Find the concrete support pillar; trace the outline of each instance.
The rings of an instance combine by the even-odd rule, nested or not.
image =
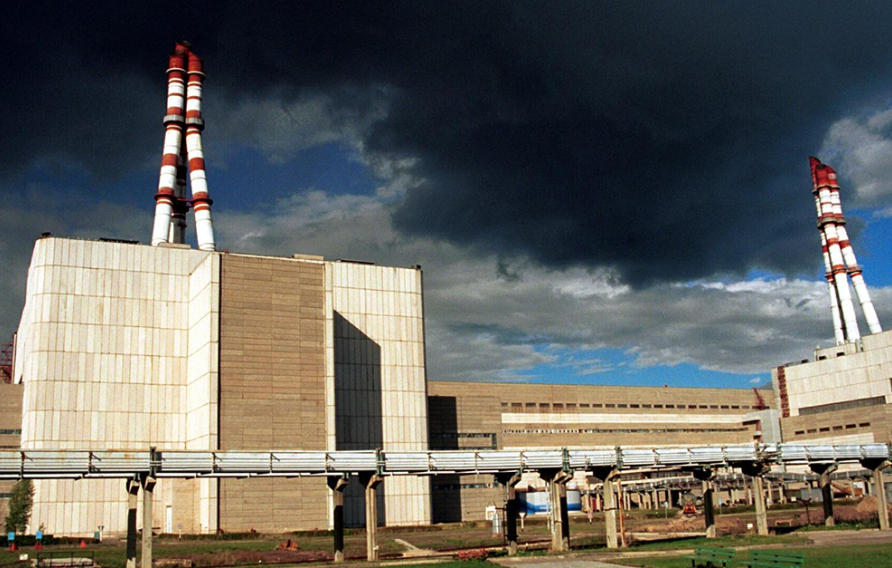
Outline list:
[[[752,486],[752,482],[744,479],[744,489],[746,502],[748,506],[752,506],[754,502],[753,495]],[[763,502],[763,508],[764,506],[764,500]]]
[[[327,484],[332,492],[332,499],[333,539],[333,546],[334,562],[341,562],[345,561],[344,544],[344,491],[348,484],[349,478],[344,476],[340,477],[327,477]]]
[[[383,480],[382,476],[376,475],[364,474],[360,479],[365,490],[365,512],[367,544],[367,561],[377,561],[379,557],[379,549],[377,541],[377,526],[378,522],[377,505],[377,487]]]
[[[517,525],[518,509],[518,503],[516,495],[516,485],[521,481],[521,474],[510,474],[500,473],[495,476],[498,483],[505,486],[506,490],[506,499],[505,503],[506,517],[506,539],[508,543],[508,552],[509,556],[514,556],[517,554],[518,542]]]
[[[551,499],[552,519],[552,538],[551,551],[561,551],[569,549],[569,520],[567,506],[566,484],[573,478],[572,474],[559,470],[545,470],[540,472],[540,476],[546,480]]]
[[[884,475],[882,470],[891,464],[887,460],[882,463],[873,470],[874,482],[875,486],[874,491],[877,499],[879,520],[880,530],[885,531],[890,530],[890,526],[887,501],[884,483]]]
[[[137,530],[137,501],[140,484],[135,480],[127,480],[128,502],[127,530],[126,563],[126,568],[136,568]]]
[[[820,476],[819,484],[821,489],[824,514],[825,526],[834,526],[835,522],[833,515],[833,495],[830,474],[837,470],[837,464],[811,464],[811,469]]]
[[[754,494],[753,499],[755,503],[757,534],[763,536],[768,536],[767,512],[765,502],[765,494],[763,484],[763,478],[760,473],[752,478],[753,489]]]
[[[659,492],[655,489],[652,491],[651,498],[653,506],[653,509],[658,509],[660,506]]]
[[[781,504],[787,504],[786,487],[785,483],[782,479],[778,484],[779,496],[779,500]]]
[[[594,497],[594,510],[597,511],[601,511],[603,507],[602,506],[602,500],[601,495],[595,494]]]
[[[622,493],[623,499],[623,509],[627,511],[631,509],[631,495],[627,492],[622,490],[622,486],[620,484],[620,489]]]
[[[764,482],[766,486],[767,506],[769,508],[774,504],[773,495],[773,489],[772,485],[771,480],[766,479]]]
[[[613,549],[618,548],[620,544],[617,533],[617,511],[618,507],[616,490],[619,479],[619,472],[612,469],[605,468],[601,469],[593,470],[594,476],[603,480],[603,510],[605,513],[605,530],[607,547]]]
[[[153,495],[156,482],[155,477],[147,476],[142,479],[143,499],[143,520],[142,535],[141,568],[151,568],[153,555]]]
[[[703,483],[703,491],[704,513],[707,538],[716,538],[716,528],[714,511],[713,486],[711,481],[705,480]]]
[[[703,483],[702,487],[706,534],[707,538],[716,538],[716,531],[714,509],[713,486],[712,482],[716,476],[716,472],[711,469],[696,469],[692,471],[692,475]]]

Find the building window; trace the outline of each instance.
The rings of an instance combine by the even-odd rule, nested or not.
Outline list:
[[[600,403],[593,403],[592,406],[592,408],[601,408],[604,406]]]
[[[630,408],[640,408],[640,405],[638,404],[632,404],[631,403]]]
[[[721,405],[720,409],[729,409],[729,406],[727,405]]]
[[[836,431],[843,430],[843,426],[841,425],[837,425],[839,426],[833,426],[833,430]]]
[[[568,412],[576,412],[576,404],[574,403],[568,403],[566,406],[567,413]]]
[[[607,409],[608,408],[615,408],[615,404],[609,403],[605,405]]]
[[[526,403],[525,407],[527,413],[532,413],[536,412],[536,403]]]
[[[849,429],[854,429],[856,428],[856,424],[848,424],[844,426],[846,427],[844,428]]]
[[[563,413],[564,411],[564,407],[562,403],[554,403],[553,406],[553,412],[558,413]]]
[[[829,432],[830,430],[830,428],[828,427],[822,427],[818,430],[821,432]]]
[[[506,402],[502,402],[501,405],[502,408],[506,408],[508,407],[508,403]]]
[[[523,411],[523,407],[522,403],[511,403],[512,411],[517,412],[521,412]]]
[[[663,407],[663,405],[661,404],[654,404],[654,408],[657,409],[662,409]]]
[[[590,407],[589,403],[582,403],[578,406],[580,406],[580,408],[588,408]]]
[[[817,429],[808,429],[807,432],[808,434],[812,434],[817,433]]]
[[[670,408],[674,409],[675,407],[675,405],[673,404],[667,404],[666,403],[665,408],[669,409]]]
[[[709,408],[712,409],[717,409],[719,408],[718,405],[709,405]]]
[[[697,407],[697,405],[688,405],[687,408],[690,409],[696,409]]]
[[[618,408],[627,408],[627,404],[617,404]]]
[[[731,409],[740,409],[740,405],[733,405],[732,404]]]
[[[864,423],[859,423],[858,426],[863,428],[866,427],[870,427],[870,423],[868,422]]]
[[[795,432],[795,435],[804,435],[805,433],[805,431],[804,430],[800,430]]]
[[[698,405],[698,408],[701,409],[706,409],[709,407],[706,405]]]

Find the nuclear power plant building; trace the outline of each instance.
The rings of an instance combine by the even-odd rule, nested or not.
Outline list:
[[[416,450],[427,449],[426,386],[421,268],[396,268],[357,263],[325,261],[320,257],[277,258],[201,251],[170,243],[157,246],[51,238],[37,240],[29,271],[25,306],[19,330],[13,379],[24,384],[21,443],[22,449],[166,449],[213,450],[287,449],[320,450],[367,449]],[[241,530],[276,531],[328,528],[328,491],[324,478],[256,479],[160,480],[155,493],[157,521],[162,531],[194,533]],[[92,534],[100,524],[109,532],[125,532],[127,493],[120,480],[37,480],[32,524],[49,526],[57,534]],[[431,518],[428,480],[404,477],[388,480],[378,509],[386,524],[427,524]],[[361,495],[354,507],[348,490],[347,523],[363,524]]]

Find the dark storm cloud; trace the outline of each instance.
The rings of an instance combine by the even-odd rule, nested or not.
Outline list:
[[[40,156],[57,155],[82,163],[98,175],[136,166],[159,152],[159,113],[165,84],[159,74],[174,38],[189,37],[205,58],[216,96],[236,100],[274,95],[287,102],[309,94],[328,96],[336,107],[366,109],[370,98],[386,91],[388,113],[363,132],[364,151],[371,157],[417,158],[410,172],[424,183],[412,189],[394,212],[396,227],[404,233],[446,239],[508,258],[526,257],[551,266],[611,266],[631,284],[684,280],[762,268],[792,273],[817,267],[806,157],[817,150],[829,125],[852,108],[883,98],[890,84],[887,67],[892,51],[888,8],[881,3],[838,6],[812,3],[523,3],[519,2],[359,3],[189,3],[166,8],[147,2],[139,8],[50,3],[45,10],[28,3],[2,25],[1,45],[7,55],[0,104],[17,111],[3,117],[1,166],[9,172]]]

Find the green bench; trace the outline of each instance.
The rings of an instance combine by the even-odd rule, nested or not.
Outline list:
[[[802,567],[805,559],[805,555],[801,553],[767,550],[750,550],[750,560],[739,561],[737,566],[747,566],[751,568],[798,568]]]
[[[708,567],[723,568],[727,568],[733,559],[735,554],[735,550],[726,548],[696,548],[694,556],[686,556],[685,558],[690,559],[692,568],[696,568],[699,563]]]

